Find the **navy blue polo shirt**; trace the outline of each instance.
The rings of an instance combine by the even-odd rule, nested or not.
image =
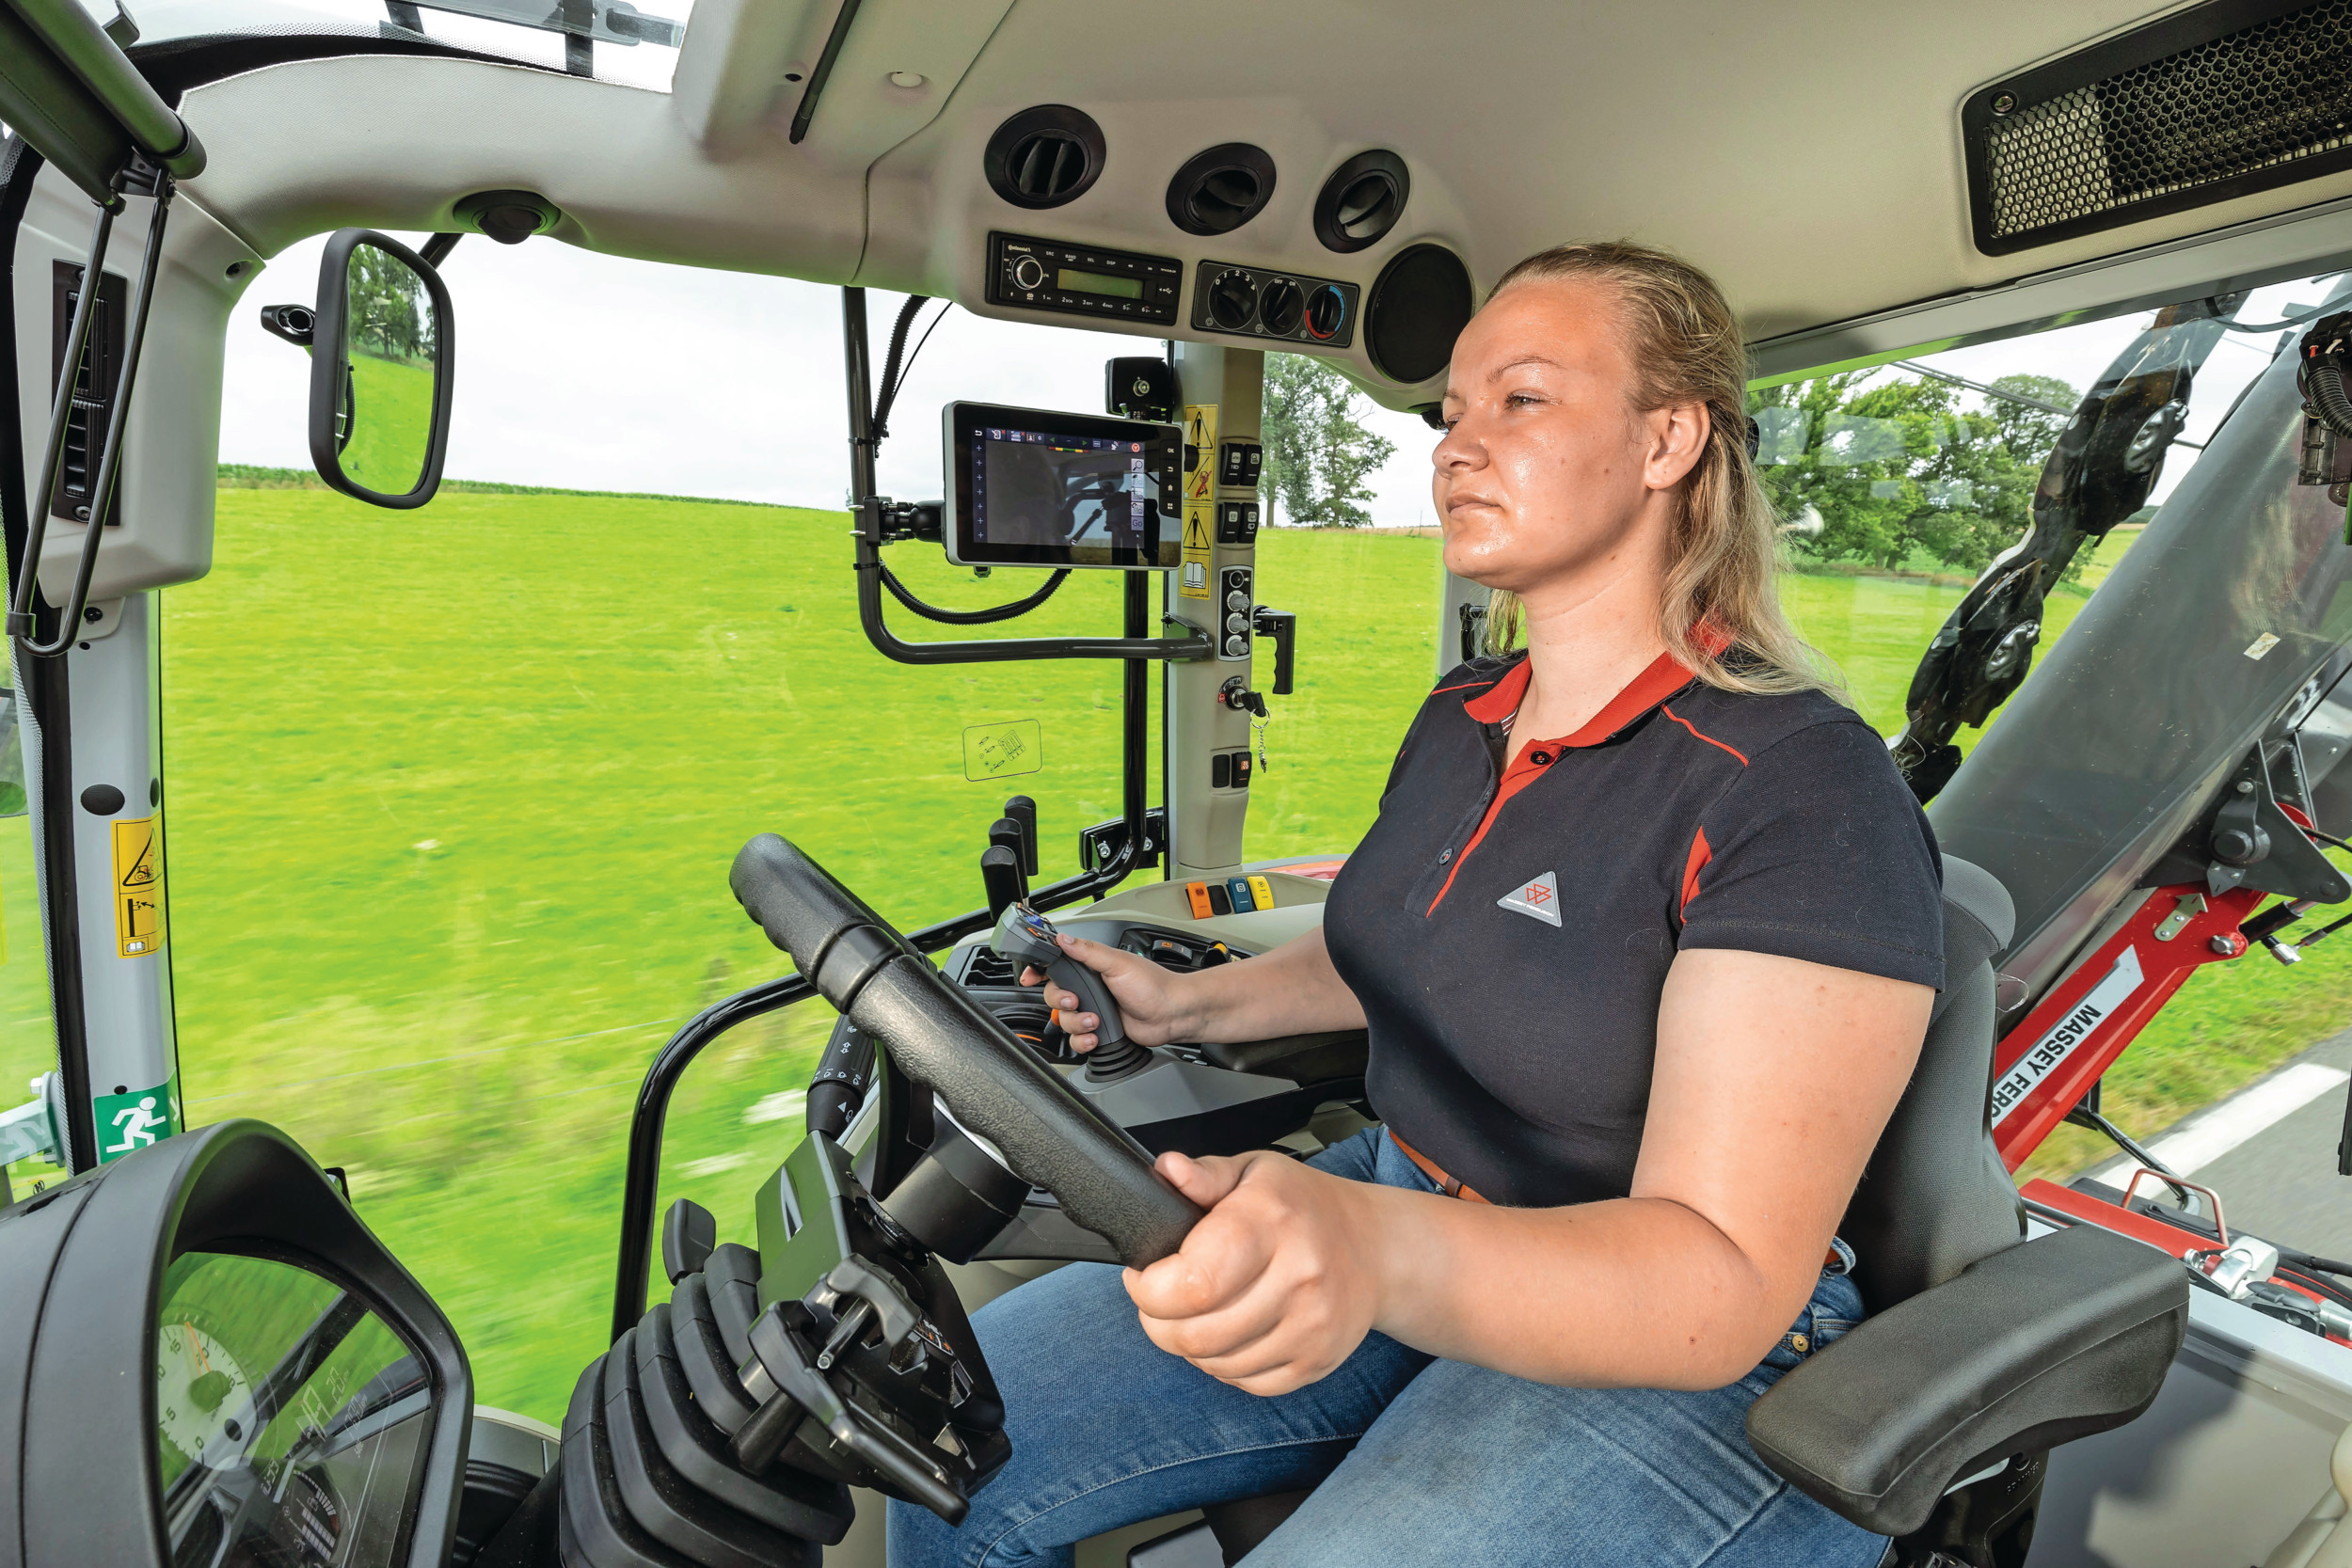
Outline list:
[[[1943,980],[1940,865],[1930,826],[1875,731],[1825,693],[1754,695],[1709,688],[1664,655],[1575,734],[1514,749],[1507,732],[1529,680],[1525,657],[1463,665],[1438,685],[1407,731],[1373,828],[1332,883],[1323,923],[1332,960],[1371,1021],[1368,1098],[1400,1139],[1493,1202],[1550,1207],[1628,1195],[1647,1110],[1662,984],[1677,952],[1692,948],[1742,948],[1938,987]]]

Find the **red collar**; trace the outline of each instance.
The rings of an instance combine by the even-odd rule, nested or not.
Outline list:
[[[1602,743],[1689,685],[1694,676],[1669,653],[1662,653],[1652,664],[1638,674],[1591,719],[1569,736],[1540,742],[1545,747],[1589,747]],[[1531,674],[1531,662],[1524,656],[1489,689],[1463,704],[1466,714],[1480,724],[1499,723],[1515,713],[1522,701]]]

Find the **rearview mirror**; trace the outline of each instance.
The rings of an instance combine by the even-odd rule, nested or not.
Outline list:
[[[434,266],[403,245],[372,230],[345,229],[331,235],[323,257],[310,344],[312,356],[309,431],[313,465],[328,486],[370,504],[401,509],[420,507],[434,498],[442,471],[453,399],[452,311],[450,297]]]

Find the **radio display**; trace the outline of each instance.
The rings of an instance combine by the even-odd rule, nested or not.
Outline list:
[[[1138,277],[1120,277],[1063,267],[1057,271],[1057,287],[1066,291],[1135,299],[1143,297],[1142,280]]]
[[[944,532],[949,559],[957,563],[1170,570],[1180,562],[1182,431],[1171,425],[1073,414],[957,403],[946,408],[947,526]]]

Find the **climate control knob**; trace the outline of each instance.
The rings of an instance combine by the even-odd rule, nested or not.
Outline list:
[[[1257,291],[1254,276],[1246,270],[1232,269],[1218,275],[1211,284],[1209,292],[1209,314],[1215,325],[1227,331],[1240,331],[1248,325],[1255,310]]]
[[[1229,593],[1225,598],[1229,610],[1236,611],[1246,610],[1249,604],[1248,595],[1237,590]]]
[[[1236,635],[1228,637],[1225,641],[1224,648],[1225,656],[1238,657],[1247,651],[1248,644],[1244,638]]]
[[[1263,329],[1273,336],[1289,337],[1296,331],[1301,320],[1305,302],[1303,293],[1297,283],[1288,278],[1277,278],[1267,283],[1259,300],[1259,312]]]

